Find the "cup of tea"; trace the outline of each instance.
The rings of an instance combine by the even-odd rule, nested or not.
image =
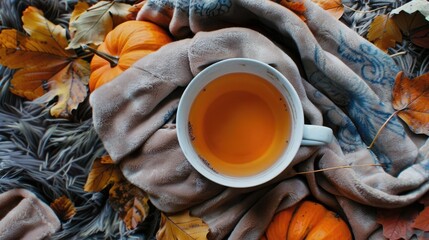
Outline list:
[[[239,188],[250,187],[262,184],[272,179],[281,173],[292,161],[301,145],[322,145],[330,143],[333,137],[332,129],[324,126],[310,125],[304,124],[304,116],[301,102],[294,88],[284,75],[274,68],[267,64],[256,60],[244,58],[231,58],[210,65],[194,77],[185,90],[179,102],[176,118],[176,125],[179,144],[186,158],[197,171],[207,178],[221,185]]]

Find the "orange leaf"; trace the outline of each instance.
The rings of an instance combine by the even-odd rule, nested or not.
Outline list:
[[[412,131],[418,134],[424,134],[429,135],[429,73],[426,73],[413,79],[410,79],[404,76],[403,72],[400,72],[396,77],[395,84],[393,90],[393,101],[392,101],[394,109],[398,111],[398,116],[405,121]]]
[[[113,209],[119,213],[119,215],[125,224],[128,229],[134,229],[141,223],[145,220],[148,215],[149,211],[148,198],[146,194],[140,189],[127,181],[123,180],[125,181],[117,182],[112,186],[109,192],[109,202]]]
[[[404,208],[390,209],[377,209],[377,216],[376,221],[382,225],[383,229],[383,235],[388,239],[410,239],[414,232],[412,226],[413,221],[418,214],[418,209],[415,205],[411,205]]]
[[[371,24],[367,36],[369,41],[373,42],[377,47],[386,52],[388,48],[395,46],[396,42],[402,42],[402,34],[400,30],[394,21],[387,15],[382,14],[377,16]]]
[[[412,227],[415,228],[428,232],[429,230],[429,207],[425,207],[418,215],[414,221]]]
[[[311,0],[317,4],[325,10],[335,18],[338,19],[340,19],[344,12],[344,6],[341,0]]]
[[[304,0],[273,0],[275,1],[281,5],[289,9],[295,13],[304,21],[306,20],[303,14],[305,13],[306,9],[304,2]]]
[[[103,158],[111,158],[106,156],[105,157],[96,159],[93,164],[92,168],[89,174],[86,182],[84,187],[84,191],[89,192],[98,192],[106,188],[109,184],[121,181],[123,178],[122,173],[117,165],[111,164],[103,164]]]
[[[49,205],[61,220],[66,221],[70,219],[76,214],[76,210],[74,205],[72,201],[68,198],[66,196],[62,196],[62,197],[56,199]]]

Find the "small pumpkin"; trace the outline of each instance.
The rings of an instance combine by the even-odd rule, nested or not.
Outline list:
[[[98,50],[92,50],[95,54],[91,61],[90,65],[91,73],[89,81],[89,87],[91,92],[102,85],[110,81],[127,69],[134,63],[141,58],[157,50],[164,45],[172,42],[172,39],[168,33],[168,32],[156,24],[146,21],[130,20],[120,24],[107,34],[103,43],[99,45]]]
[[[352,239],[352,235],[347,224],[334,212],[328,210],[320,204],[315,202],[306,200],[299,203],[276,214],[267,229],[262,239],[271,240],[300,240],[304,239],[309,240],[315,239],[320,240],[326,239],[333,240],[337,239],[344,240]]]

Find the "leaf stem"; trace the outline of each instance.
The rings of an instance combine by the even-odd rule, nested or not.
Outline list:
[[[111,67],[112,68],[118,65],[119,58],[108,54],[97,50],[87,45],[84,45],[82,46],[83,50],[88,50],[98,56],[109,62]]]
[[[387,6],[380,7],[375,9],[369,10],[357,10],[348,6],[344,4],[343,5],[344,7],[352,11],[359,13],[369,13],[373,12],[387,8]]]
[[[367,149],[371,149],[373,147],[381,132],[390,120],[400,112],[402,110],[398,110],[394,112],[393,112],[383,124],[377,132],[373,140],[369,146],[368,145]]]
[[[298,172],[295,174],[307,174],[311,173],[324,172],[324,171],[340,169],[347,168],[359,167],[376,166],[381,166],[381,164],[360,164],[362,165],[358,165],[348,166],[350,165],[343,166],[339,166],[326,168],[322,169],[314,170],[310,171]]]

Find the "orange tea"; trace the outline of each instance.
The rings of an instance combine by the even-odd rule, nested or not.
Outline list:
[[[231,73],[222,76],[212,81],[198,94],[191,107],[189,117],[189,130],[194,148],[200,157],[215,171],[229,176],[248,176],[263,171],[273,164],[287,147],[291,129],[291,118],[287,103],[279,91],[271,84],[259,76],[246,73]]]

